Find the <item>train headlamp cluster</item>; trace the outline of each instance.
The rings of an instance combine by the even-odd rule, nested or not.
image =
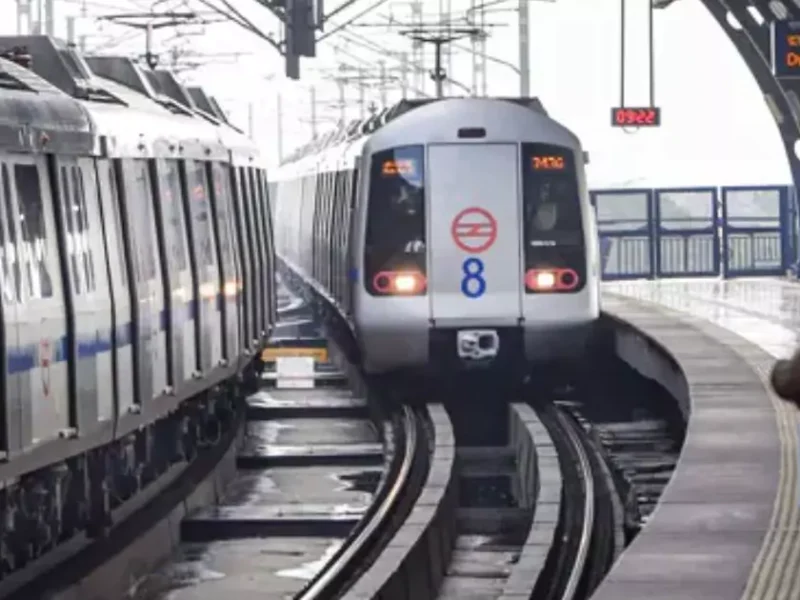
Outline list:
[[[419,294],[425,290],[426,284],[426,278],[419,271],[382,271],[377,273],[373,279],[373,287],[379,293],[389,295],[414,295]]]
[[[525,281],[526,287],[530,290],[538,292],[553,292],[569,291],[575,289],[579,283],[579,277],[575,270],[567,268],[554,268],[552,269],[531,269],[526,272],[525,277]]]

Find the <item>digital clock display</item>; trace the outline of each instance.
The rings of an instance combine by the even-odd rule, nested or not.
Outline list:
[[[618,108],[612,108],[612,126],[619,127],[634,126],[638,127],[641,126],[656,127],[660,126],[660,108],[656,107],[620,107]]]
[[[414,176],[417,171],[415,161],[410,159],[397,159],[393,160],[387,160],[383,162],[381,173],[385,176],[394,176],[403,175]]]
[[[565,160],[564,156],[558,155],[535,155],[531,157],[531,165],[533,170],[540,171],[546,170],[551,171],[563,170],[565,167]]]

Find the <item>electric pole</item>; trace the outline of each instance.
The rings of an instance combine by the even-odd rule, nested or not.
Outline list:
[[[153,35],[156,30],[175,27],[184,24],[207,24],[218,21],[210,21],[200,18],[196,12],[165,12],[161,13],[147,12],[140,13],[121,13],[102,16],[98,18],[120,25],[142,30],[145,32],[145,52],[142,57],[151,69],[155,69],[159,63],[159,56],[153,52]]]
[[[464,37],[477,35],[481,31],[475,27],[445,27],[436,32],[436,27],[426,28],[424,26],[403,31],[399,33],[413,40],[422,44],[426,43],[433,44],[435,53],[434,66],[431,76],[436,85],[436,97],[442,98],[443,94],[443,83],[448,75],[442,67],[442,49],[445,45]]]
[[[519,0],[518,8],[519,12],[518,26],[519,44],[520,93],[521,97],[526,98],[530,97],[530,42],[529,19],[529,0]]]
[[[317,106],[316,87],[312,84],[309,89],[310,114],[312,134],[312,138],[316,139],[318,134],[317,127],[318,123],[317,116]]]

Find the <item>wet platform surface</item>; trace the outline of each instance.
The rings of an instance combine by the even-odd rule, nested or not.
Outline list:
[[[770,393],[767,379],[773,360],[793,353],[800,329],[800,284],[776,279],[750,280],[668,280],[652,282],[619,282],[604,284],[603,308],[662,343],[678,360],[688,380],[692,409],[686,442],[673,478],[646,528],[618,562],[594,597],[598,600],[629,598],[705,600],[794,600],[800,596],[800,515],[798,491],[798,411]]]
[[[288,598],[298,592],[332,555],[344,538],[368,508],[383,472],[383,449],[378,432],[371,421],[346,410],[338,414],[332,407],[364,407],[364,400],[353,398],[347,391],[318,389],[278,390],[273,389],[256,393],[247,403],[258,408],[260,419],[247,422],[245,437],[239,452],[239,474],[226,489],[220,504],[197,511],[181,523],[181,552],[172,563],[141,581],[131,600],[232,600],[256,598]],[[282,462],[252,469],[253,456],[271,461],[288,456],[301,463],[287,466]],[[324,409],[327,403],[331,409],[328,417],[306,418],[307,406]],[[330,465],[330,455],[339,461]],[[279,414],[280,418],[270,419],[270,414]],[[372,464],[363,464],[367,456]]]
[[[341,543],[341,539],[320,537],[300,538],[274,538],[223,541],[206,544],[184,544],[180,554],[173,563],[138,584],[129,598],[137,600],[252,600],[256,598],[266,600],[284,600],[296,594],[334,553]]]

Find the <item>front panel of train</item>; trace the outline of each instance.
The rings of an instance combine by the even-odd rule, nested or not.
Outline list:
[[[428,363],[428,326],[429,318],[426,207],[427,195],[424,145],[406,145],[366,154],[363,164],[367,178],[360,181],[356,211],[363,221],[356,218],[356,224],[363,223],[363,244],[359,247],[356,235],[353,260],[364,265],[356,283],[354,319],[365,372],[374,373],[420,368]]]
[[[522,143],[520,160],[522,201],[523,273],[524,284],[523,311],[525,326],[525,351],[527,359],[533,362],[582,357],[598,315],[598,276],[591,252],[591,220],[593,216],[585,189],[580,149],[549,143]]]
[[[438,370],[496,367],[511,368],[522,366],[524,359],[522,327],[522,245],[520,240],[519,165],[519,144],[470,142],[459,143],[437,143],[428,145],[429,255],[430,346],[432,366]]]

